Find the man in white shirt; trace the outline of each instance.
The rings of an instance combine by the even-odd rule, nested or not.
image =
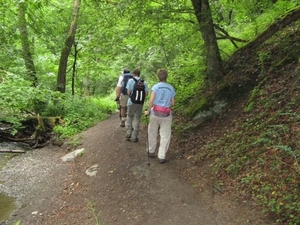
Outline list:
[[[128,80],[133,77],[131,74],[129,69],[125,68],[123,71],[123,75],[119,77],[119,79],[116,88],[116,100],[117,102],[120,106],[121,122],[120,126],[123,127],[125,127],[127,103],[129,96],[128,96],[126,87],[127,83]]]

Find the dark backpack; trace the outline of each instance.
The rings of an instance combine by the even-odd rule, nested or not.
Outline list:
[[[145,99],[145,87],[144,80],[140,79],[137,79],[133,78],[133,79],[135,82],[134,87],[130,94],[130,98],[132,102],[132,103],[137,104],[143,104]]]
[[[129,79],[133,78],[132,74],[130,73],[126,73],[123,75],[123,79],[122,84],[123,82],[122,87],[122,91],[121,91],[123,95],[128,95],[127,92],[126,86]]]

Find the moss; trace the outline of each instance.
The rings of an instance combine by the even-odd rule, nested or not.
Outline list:
[[[194,101],[194,102],[189,104],[185,110],[184,115],[190,118],[192,118],[196,113],[200,111],[208,108],[208,101],[207,97],[202,97],[202,98],[195,100]]]

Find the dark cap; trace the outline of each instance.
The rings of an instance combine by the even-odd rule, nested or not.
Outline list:
[[[124,68],[123,73],[125,74],[126,73],[130,73],[130,70],[128,68]]]

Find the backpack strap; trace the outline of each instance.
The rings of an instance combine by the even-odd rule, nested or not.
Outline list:
[[[144,80],[140,78],[141,79],[137,79],[133,77],[132,79],[136,82],[140,81],[140,82],[144,83]]]

